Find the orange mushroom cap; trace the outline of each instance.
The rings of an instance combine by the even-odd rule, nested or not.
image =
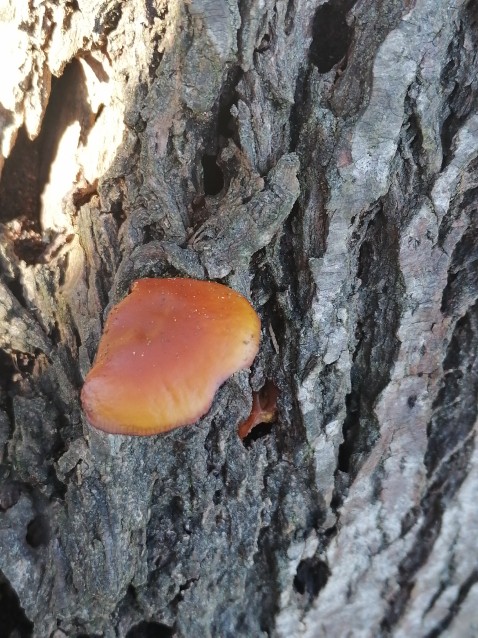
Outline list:
[[[158,434],[195,422],[209,410],[218,387],[236,371],[250,366],[258,352],[260,333],[260,319],[248,301],[238,293],[221,284],[191,279],[156,279],[146,278],[135,282],[129,295],[113,308],[108,317],[93,367],[87,375],[81,394],[82,405],[89,422],[95,427],[110,433],[134,435]]]

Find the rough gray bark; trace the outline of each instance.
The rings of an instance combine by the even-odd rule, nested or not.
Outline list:
[[[0,85],[3,170],[0,186],[0,385],[0,622],[5,636],[203,637],[477,636],[478,630],[477,508],[478,454],[475,448],[478,386],[478,159],[477,71],[478,11],[476,2],[460,0],[177,0],[78,1],[4,4],[1,13],[2,64],[12,70]],[[219,279],[251,298],[263,321],[261,352],[250,374],[239,372],[219,390],[210,413],[197,424],[157,438],[112,437],[89,428],[80,409],[79,389],[93,358],[107,311],[139,276],[177,276]],[[279,422],[244,445],[237,435],[237,425],[249,414],[251,394],[270,379],[280,388]]]

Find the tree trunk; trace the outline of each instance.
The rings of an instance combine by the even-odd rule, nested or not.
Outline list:
[[[477,90],[478,4],[472,0],[131,0],[10,2],[0,10],[3,76],[0,91],[3,167],[0,185],[0,455],[0,635],[14,637],[263,637],[478,636],[477,531],[478,454],[475,448],[478,386],[478,135]],[[82,412],[78,394],[94,356],[106,315],[137,277],[183,276],[221,281],[249,297],[262,319],[261,350],[250,372],[238,372],[219,389],[210,412],[197,423],[154,438],[113,436],[90,428]],[[257,428],[242,442],[236,431],[251,409],[252,394],[268,381],[279,389],[277,423]]]

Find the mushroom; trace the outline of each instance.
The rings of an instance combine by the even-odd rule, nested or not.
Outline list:
[[[113,308],[107,319],[93,367],[86,377],[81,396],[83,408],[91,425],[108,433],[135,435],[149,435],[162,433],[195,422],[209,410],[216,391],[223,382],[235,372],[250,366],[258,352],[260,333],[260,319],[250,304],[242,295],[219,283],[180,278],[162,279],[145,278],[135,282],[129,295]]]
[[[241,439],[246,438],[257,425],[265,423],[270,423],[276,420],[277,416],[277,401],[279,393],[278,389],[271,381],[267,381],[265,385],[257,392],[253,392],[253,399],[251,412],[248,418],[239,425],[238,434]]]

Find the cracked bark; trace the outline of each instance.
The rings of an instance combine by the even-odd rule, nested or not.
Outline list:
[[[382,0],[150,1],[8,3],[0,12],[4,64],[10,69],[0,88],[3,169],[0,184],[0,624],[5,636],[94,636],[136,638],[144,636],[355,636],[476,636],[478,632],[476,552],[478,456],[475,446],[478,386],[478,172],[477,60],[478,16],[475,2],[460,0]],[[151,438],[113,437],[89,428],[79,405],[79,389],[93,359],[105,316],[138,276],[179,276],[219,279],[249,297],[263,320],[261,351],[249,375],[241,371],[220,388],[210,412],[196,425]],[[270,381],[280,390],[278,422],[242,443],[236,429],[251,410],[252,393]]]

